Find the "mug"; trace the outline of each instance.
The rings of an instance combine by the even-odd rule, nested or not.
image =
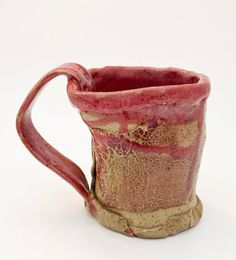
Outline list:
[[[39,161],[52,170],[68,182],[83,196],[86,208],[100,223],[108,228],[126,235],[147,238],[161,238],[173,235],[196,225],[202,216],[202,205],[200,200],[196,195],[196,183],[205,137],[205,118],[206,102],[210,89],[210,83],[207,76],[194,72],[176,68],[108,66],[103,68],[95,68],[87,70],[79,64],[73,63],[66,63],[49,72],[39,80],[27,96],[18,113],[16,122],[18,134],[26,147]],[[73,162],[59,152],[44,139],[35,128],[31,119],[31,110],[38,95],[48,82],[59,75],[67,75],[67,94],[72,104],[79,109],[82,118],[89,128],[92,136],[92,153],[93,157],[92,174],[92,182],[90,188],[82,170]]]

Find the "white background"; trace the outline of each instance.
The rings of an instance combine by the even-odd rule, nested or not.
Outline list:
[[[116,1],[66,0],[62,1],[0,0],[0,116],[1,120],[0,137],[0,259],[69,259],[182,259],[236,259],[236,152],[235,147],[236,121],[236,0],[212,1],[202,0],[194,1],[122,0]],[[15,117],[24,98],[36,81],[49,70],[65,62],[78,62],[88,68],[109,65],[142,65],[162,67],[175,66],[204,73],[210,77],[212,86],[211,96],[208,101],[207,122],[207,138],[197,187],[197,191],[204,204],[204,214],[199,226],[175,236],[160,240],[148,240],[126,237],[100,226],[84,209],[82,198],[65,182],[43,166],[32,157],[22,144],[15,131]],[[70,105],[65,91],[66,79],[62,77],[54,80],[40,97],[34,109],[34,120],[41,133],[57,148],[81,166],[90,181],[90,169],[91,163],[89,131],[80,118],[77,111]]]

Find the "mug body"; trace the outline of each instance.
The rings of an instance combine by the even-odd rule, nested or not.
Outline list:
[[[164,237],[175,234],[194,225],[199,221],[202,211],[202,205],[196,194],[196,185],[202,150],[205,138],[205,122],[204,118],[207,98],[209,94],[210,85],[207,77],[201,74],[173,68],[162,69],[142,67],[107,67],[100,69],[93,69],[89,71],[93,81],[93,91],[86,92],[76,91],[72,80],[68,85],[68,94],[72,103],[80,109],[81,116],[90,129],[92,136],[93,165],[92,170],[92,199],[97,211],[93,215],[104,225],[119,232],[134,236],[147,237]]]

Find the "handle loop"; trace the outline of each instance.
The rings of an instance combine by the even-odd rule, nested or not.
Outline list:
[[[31,117],[31,110],[39,94],[50,80],[60,75],[67,75],[68,80],[73,79],[78,89],[82,91],[87,91],[92,90],[92,79],[88,71],[79,64],[71,63],[66,63],[49,72],[39,80],[27,96],[19,110],[16,122],[17,131],[22,141],[26,147],[39,161],[52,170],[73,186],[83,197],[90,205],[89,197],[90,193],[88,183],[85,176],[80,167],[59,152],[48,143],[43,138],[38,132],[33,124]]]

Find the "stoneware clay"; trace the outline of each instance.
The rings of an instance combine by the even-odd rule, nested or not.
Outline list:
[[[196,225],[201,217],[202,213],[202,204],[195,191],[202,150],[205,139],[205,117],[206,102],[210,88],[209,79],[204,75],[180,69],[174,68],[134,67],[111,66],[87,70],[78,64],[68,63],[60,66],[43,76],[28,94],[17,115],[17,131],[23,143],[38,160],[55,172],[68,182],[83,196],[86,208],[101,224],[113,230],[129,236],[135,236],[145,238],[162,238],[173,235]],[[80,112],[82,118],[89,128],[92,135],[92,153],[93,157],[92,176],[92,182],[90,188],[82,170],[74,163],[60,153],[42,138],[33,125],[31,118],[31,110],[38,95],[48,82],[59,75],[66,75],[68,80],[67,91],[70,101]]]

